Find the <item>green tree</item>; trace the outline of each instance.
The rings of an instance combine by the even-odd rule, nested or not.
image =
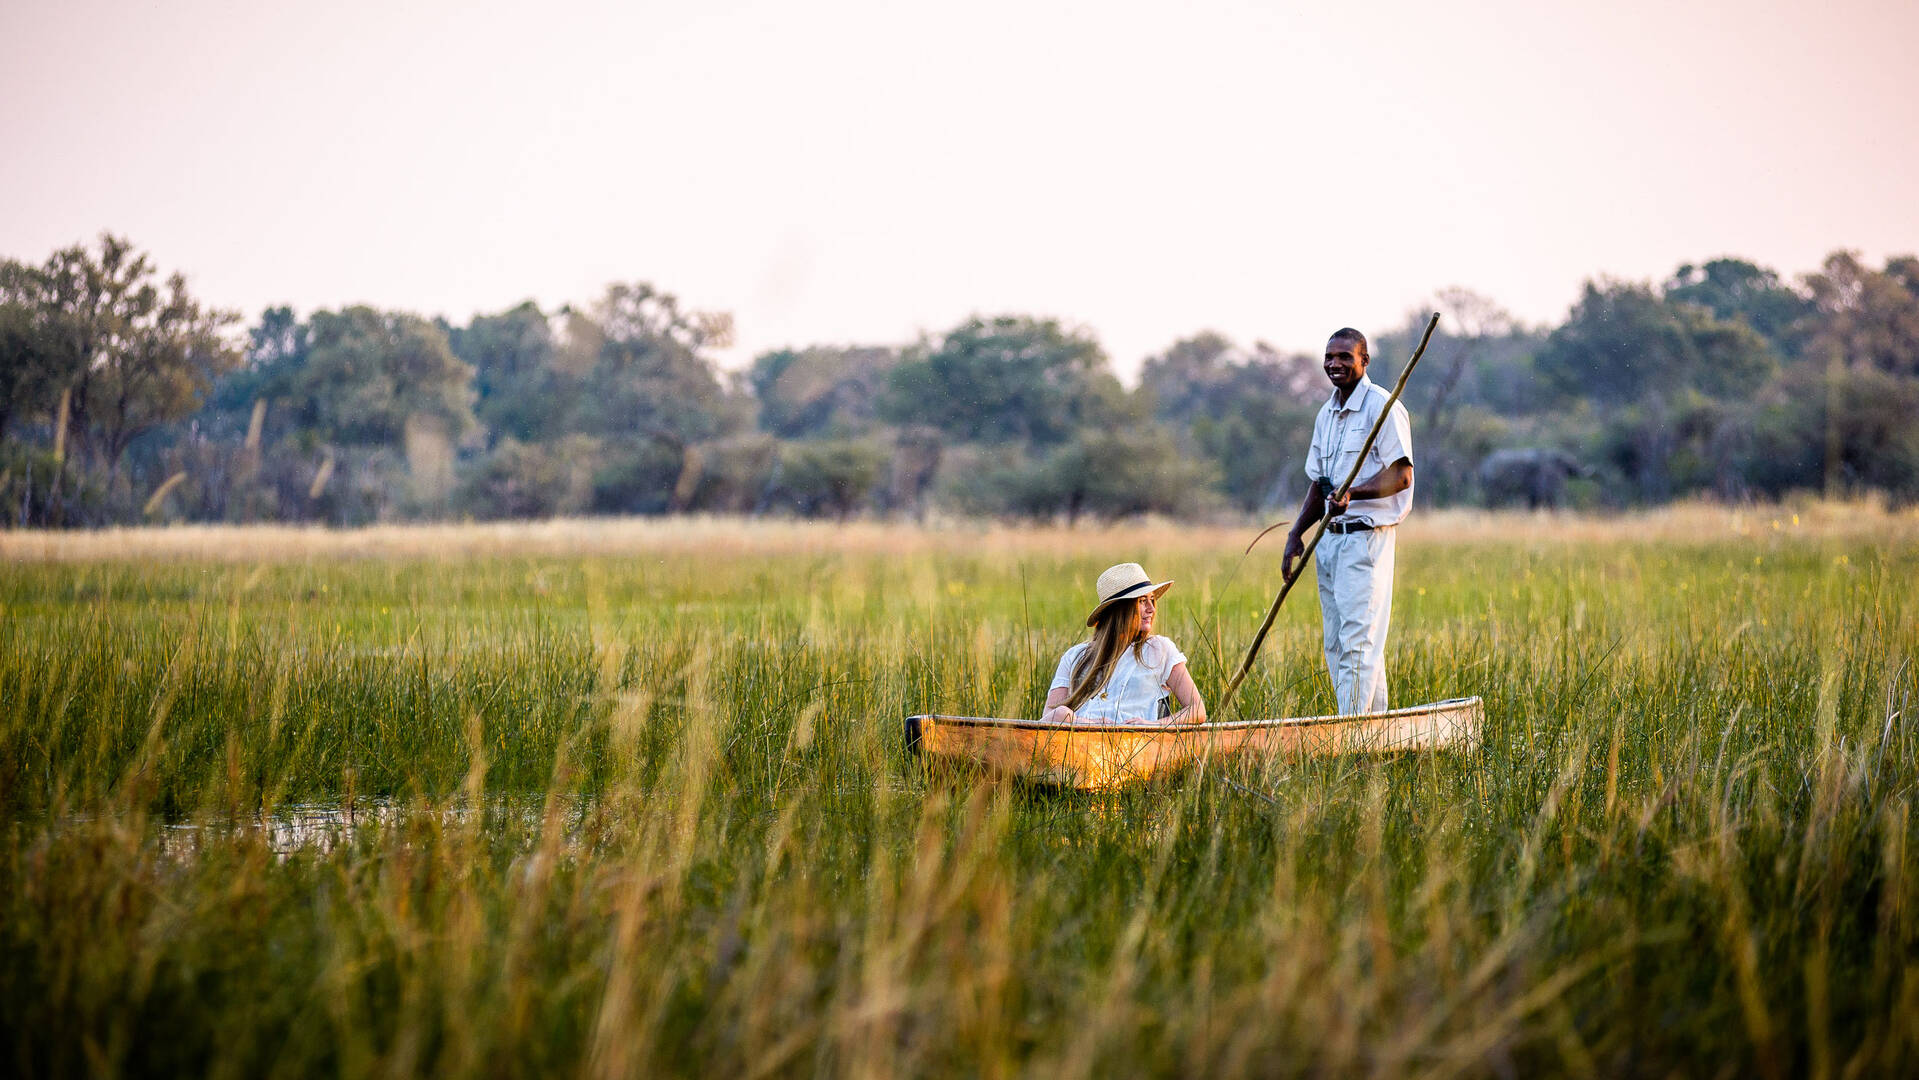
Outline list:
[[[1244,351],[1223,335],[1208,331],[1174,343],[1165,351],[1148,358],[1142,366],[1140,390],[1150,401],[1154,416],[1178,426],[1203,418],[1220,418],[1235,410],[1244,399],[1298,402],[1323,399],[1328,389],[1316,358],[1301,354],[1283,355],[1262,342]]]
[[[917,349],[891,371],[881,413],[896,423],[932,426],[950,434],[955,441],[1014,442],[1056,446],[1086,426],[1112,423],[1127,412],[1126,397],[1096,340],[1084,332],[1065,330],[1057,320],[1002,315],[992,319],[974,318],[947,334],[937,347]]]
[[[310,328],[287,306],[264,308],[257,322],[249,328],[241,362],[214,382],[198,421],[202,429],[220,438],[240,438],[249,426],[256,403],[267,401],[277,428],[287,432],[311,427],[314,421],[310,408],[296,417],[298,383],[310,348]]]
[[[1495,301],[1469,289],[1455,286],[1438,290],[1430,304],[1413,309],[1397,328],[1373,337],[1371,378],[1389,387],[1420,340],[1432,311],[1443,316],[1430,342],[1417,377],[1409,381],[1402,399],[1412,418],[1420,500],[1428,505],[1460,501],[1477,491],[1475,479],[1485,456],[1536,418],[1567,406],[1565,399],[1543,392],[1533,359],[1546,335],[1522,324]],[[1542,439],[1534,432],[1517,435],[1523,445],[1566,441],[1561,438]]]
[[[312,314],[306,358],[291,381],[295,406],[325,442],[343,445],[401,447],[410,422],[429,421],[448,438],[457,439],[474,428],[472,368],[453,355],[445,334],[431,322],[417,316],[356,306],[338,312],[320,311]]]
[[[1700,306],[1669,302],[1645,284],[1617,282],[1587,283],[1567,322],[1552,332],[1537,353],[1537,368],[1551,386],[1567,397],[1588,399],[1603,407],[1634,404],[1650,396],[1694,388],[1712,396],[1746,396],[1777,366],[1777,358],[1762,337],[1745,323],[1722,321]]]
[[[48,337],[32,268],[10,260],[0,260],[0,439],[7,435],[15,421],[48,414],[56,401],[60,387],[69,383],[74,365],[65,362]]]
[[[727,342],[731,323],[723,316],[681,311],[676,298],[643,284],[614,284],[588,313],[575,313],[568,325],[568,350],[584,359],[585,387],[572,426],[573,430],[623,440],[657,440],[678,448],[737,429],[742,418],[740,406],[731,401],[704,349]]]
[[[456,483],[456,448],[475,428],[471,368],[453,355],[444,332],[433,322],[414,315],[358,306],[338,311],[316,311],[309,320],[304,361],[291,371],[280,429],[288,433],[279,451],[307,464],[300,470],[312,478],[306,492],[296,492],[291,504],[340,524],[385,519],[397,512],[432,515],[444,512]]]
[[[1724,438],[1734,471],[1749,492],[1776,497],[1795,490],[1826,489],[1835,494],[1864,489],[1884,490],[1901,504],[1919,500],[1919,423],[1919,380],[1865,366],[1824,371],[1813,365],[1798,365],[1786,371],[1755,400],[1742,406],[1735,423],[1725,425]]]
[[[565,332],[555,351],[555,365],[565,377],[580,379],[581,390],[568,421],[568,430],[601,438],[604,451],[594,481],[593,507],[607,512],[650,513],[684,509],[697,490],[701,464],[693,446],[745,427],[749,403],[728,393],[704,350],[726,344],[732,328],[726,316],[683,311],[674,297],[643,284],[614,284],[590,310],[565,309]]]
[[[1766,338],[1775,350],[1785,355],[1796,349],[1798,324],[1813,309],[1807,297],[1782,282],[1774,270],[1737,258],[1717,258],[1700,265],[1682,264],[1663,286],[1663,297],[1670,302],[1699,305],[1721,321],[1742,321]]]
[[[169,477],[181,471],[188,475],[174,496],[189,518],[209,520],[247,521],[298,518],[315,507],[307,494],[325,453],[326,436],[315,428],[315,404],[300,387],[310,346],[310,327],[288,306],[266,307],[249,330],[240,363],[215,380],[200,411],[185,425],[176,425],[140,446],[146,471]]]
[[[577,428],[585,433],[632,439],[661,439],[678,447],[717,435],[733,425],[722,385],[703,349],[724,341],[729,331],[724,319],[683,312],[673,297],[644,284],[611,286],[576,331],[593,355]]]
[[[877,421],[879,400],[886,386],[888,374],[899,361],[899,351],[885,347],[815,348],[775,350],[756,357],[746,379],[758,404],[760,429],[783,438],[860,435],[870,430]]]
[[[1884,270],[1875,271],[1861,263],[1854,253],[1842,251],[1830,255],[1819,272],[1807,276],[1806,281],[1814,310],[1806,350],[1808,358],[1855,368],[1867,368],[1910,377],[1919,376],[1919,259],[1909,256],[1889,259]]]
[[[477,419],[495,438],[510,438],[524,442],[556,437],[564,428],[567,412],[577,404],[579,381],[563,379],[554,366],[555,341],[547,316],[531,300],[495,315],[476,315],[465,328],[450,328],[447,332],[452,353],[473,368]]]
[[[1227,398],[1237,392],[1232,375],[1236,369],[1231,360],[1236,348],[1230,338],[1213,331],[1204,331],[1177,341],[1163,352],[1148,357],[1142,365],[1140,391],[1149,398],[1154,415],[1169,422],[1186,423],[1197,417],[1219,414]]]
[[[1296,468],[1309,440],[1314,413],[1329,390],[1317,360],[1303,354],[1284,356],[1263,343],[1243,351],[1219,333],[1205,332],[1178,342],[1143,364],[1140,394],[1152,403],[1154,414],[1174,431],[1186,433],[1188,445],[1214,464],[1214,477],[1233,504],[1250,511],[1270,505]]]
[[[224,337],[224,329],[239,318],[233,313],[205,308],[188,294],[184,277],[176,273],[161,283],[149,258],[123,239],[103,234],[97,255],[80,244],[57,252],[27,277],[26,287],[43,320],[43,338],[53,370],[67,374],[69,431],[112,485],[129,444],[140,435],[193,414],[216,378],[239,362],[239,351]]]
[[[1609,411],[1597,436],[1598,457],[1630,481],[1638,498],[1652,502],[1719,489],[1728,495],[1722,473],[1727,463],[1719,448],[1730,409],[1723,403],[1689,388],[1655,396]]]
[[[1306,482],[1300,468],[1310,441],[1317,406],[1285,397],[1257,397],[1249,395],[1232,400],[1217,414],[1198,417],[1190,429],[1198,449],[1215,467],[1217,480],[1224,494],[1236,507],[1249,512],[1274,508],[1296,498]]]

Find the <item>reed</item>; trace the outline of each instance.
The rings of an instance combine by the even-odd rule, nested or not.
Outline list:
[[[0,1028],[13,1074],[1052,1075],[1910,1074],[1919,1062],[1919,869],[1914,857],[1919,519],[1869,508],[1809,504],[1777,511],[1692,507],[1641,520],[1434,514],[1403,542],[1390,664],[1397,703],[1474,693],[1487,699],[1486,747],[1472,756],[1258,762],[1110,795],[1030,792],[983,779],[922,777],[899,746],[901,716],[1036,711],[1056,658],[1079,630],[1091,577],[1123,557],[1180,580],[1160,616],[1215,694],[1277,575],[1275,554],[1236,564],[1244,532],[1153,524],[1098,531],[654,523],[282,535],[272,531],[0,539]],[[1242,698],[1250,711],[1296,714],[1330,707],[1313,602],[1284,614]]]

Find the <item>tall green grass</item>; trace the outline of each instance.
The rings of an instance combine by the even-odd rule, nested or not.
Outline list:
[[[1113,795],[1035,792],[977,777],[925,777],[900,745],[907,712],[1035,713],[1057,656],[1079,633],[1092,576],[1122,558],[1179,580],[1161,619],[1214,694],[1267,600],[1277,552],[1240,563],[1231,538],[1172,529],[993,540],[899,532],[899,544],[668,545],[629,554],[256,558],[13,562],[0,580],[0,1016],[7,1066],[17,1073],[742,1075],[1555,1074],[1911,1075],[1919,1059],[1919,867],[1914,852],[1919,553],[1910,523],[1891,518],[1881,535],[1758,531],[1635,539],[1633,521],[1404,536],[1390,657],[1396,704],[1474,693],[1487,699],[1487,743],[1474,754],[1240,763]],[[1311,591],[1292,600],[1241,703],[1253,716],[1331,711]],[[269,827],[327,810],[317,837]]]

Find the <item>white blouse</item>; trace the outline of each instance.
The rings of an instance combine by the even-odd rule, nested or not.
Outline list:
[[[1084,721],[1160,724],[1158,702],[1170,692],[1170,681],[1173,669],[1188,659],[1168,637],[1156,635],[1147,639],[1136,656],[1133,647],[1126,648],[1119,657],[1106,684],[1074,710],[1077,717]],[[1083,642],[1067,650],[1062,657],[1049,690],[1070,687],[1074,668],[1079,659],[1090,646],[1090,642]]]

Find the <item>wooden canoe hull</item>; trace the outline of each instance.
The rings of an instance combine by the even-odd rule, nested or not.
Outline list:
[[[1262,758],[1355,754],[1382,754],[1435,749],[1471,749],[1479,744],[1483,722],[1483,700],[1469,697],[1376,713],[1171,726],[1048,723],[1043,721],[930,715],[910,716],[905,722],[907,748],[929,763],[964,764],[1039,782],[1088,789],[1104,789],[1165,774],[1198,762],[1240,755]]]

